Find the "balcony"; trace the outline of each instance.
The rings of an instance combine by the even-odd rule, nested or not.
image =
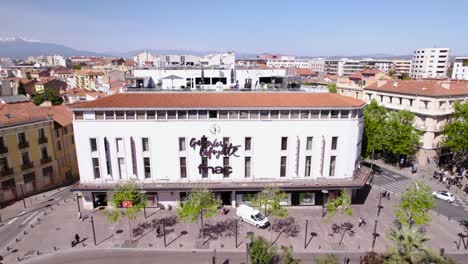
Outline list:
[[[52,159],[50,156],[48,157],[41,158],[41,164],[45,164],[51,162],[52,160]]]
[[[0,154],[8,153],[8,148],[5,146],[0,146]]]
[[[48,143],[48,138],[46,137],[41,137],[39,138],[38,139],[38,144],[41,144]]]
[[[26,163],[22,165],[21,164],[21,169],[24,170],[26,170],[34,167],[34,164],[31,162],[27,162],[29,163]]]
[[[29,146],[29,142],[25,141],[27,142],[22,142],[18,144],[18,148],[21,149],[30,147]]]
[[[1,171],[0,172],[0,176],[5,177],[3,176],[7,176],[13,174],[13,169],[11,168],[5,168]]]

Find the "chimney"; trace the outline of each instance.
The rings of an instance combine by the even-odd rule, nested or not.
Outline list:
[[[450,81],[444,81],[441,83],[441,87],[446,89],[450,89]]]
[[[377,83],[377,87],[381,87],[387,83],[387,80],[378,80]]]

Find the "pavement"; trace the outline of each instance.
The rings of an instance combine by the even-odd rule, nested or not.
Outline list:
[[[129,223],[125,218],[113,224],[108,222],[102,210],[82,210],[83,221],[78,220],[76,200],[66,195],[51,206],[41,209],[42,214],[13,222],[20,222],[19,232],[13,237],[1,237],[0,256],[4,257],[4,263],[23,263],[53,256],[61,256],[70,252],[92,249],[105,252],[112,252],[124,249],[140,252],[169,250],[177,253],[171,254],[179,259],[183,256],[191,256],[193,251],[222,252],[233,252],[235,256],[244,254],[247,233],[252,232],[265,238],[276,246],[292,246],[296,254],[308,256],[312,254],[331,252],[361,254],[372,249],[374,228],[378,235],[375,241],[374,250],[381,252],[386,251],[390,245],[386,235],[393,226],[395,208],[398,202],[398,195],[388,200],[384,199],[380,201],[383,208],[378,216],[379,194],[378,188],[373,188],[368,194],[364,204],[352,205],[353,215],[349,217],[337,218],[327,222],[322,217],[322,207],[287,207],[292,220],[286,221],[282,228],[275,224],[276,228],[258,229],[246,223],[239,223],[236,242],[235,210],[231,209],[227,215],[220,215],[208,220],[205,228],[209,234],[203,238],[199,238],[199,224],[178,221],[175,210],[161,210],[157,208],[147,208],[146,213],[140,212],[136,220],[131,221],[132,244],[129,240]],[[447,254],[463,254],[468,252],[459,241],[458,233],[463,232],[464,228],[455,221],[433,212],[431,222],[427,228],[427,236],[432,238],[427,245],[436,250],[443,248]],[[339,236],[331,232],[331,224],[340,221],[347,221],[355,225],[355,234],[351,236],[346,235],[342,246],[338,245]],[[158,238],[156,231],[157,226],[161,226],[164,221],[166,232],[166,240],[161,234]],[[357,227],[359,217],[363,217],[368,224],[362,227]],[[203,259],[199,260],[190,257],[191,263],[208,263]],[[76,245],[72,244],[75,234],[79,234],[80,242]],[[0,226],[0,232],[9,229],[8,225]],[[95,245],[92,227],[94,223],[96,243]],[[75,263],[87,263],[82,259],[78,259]],[[306,219],[308,221],[307,236],[305,230]],[[141,257],[145,259],[144,255],[153,253],[141,253]],[[140,253],[135,253],[139,260]]]
[[[443,190],[452,192],[455,196],[455,201],[451,203],[437,199],[437,204],[434,210],[437,214],[441,214],[452,220],[462,221],[463,220],[468,220],[468,199],[466,198],[466,194],[457,188],[452,186],[451,189],[447,189],[446,186],[432,179],[432,175],[435,170],[435,167],[430,165],[422,168],[418,170],[418,173],[414,174],[411,173],[410,168],[399,169],[395,167],[378,160],[374,162],[382,169],[381,173],[375,175],[373,179],[373,184],[382,191],[386,191],[396,195],[400,195],[408,188],[414,185],[415,181],[422,181],[426,183],[431,187],[433,191]]]

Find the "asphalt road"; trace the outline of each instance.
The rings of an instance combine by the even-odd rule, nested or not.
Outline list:
[[[373,179],[374,185],[381,187],[382,191],[387,190],[393,193],[401,194],[403,192],[414,183],[414,180],[401,174],[388,170],[384,168],[381,168],[381,173],[375,175]],[[437,205],[434,211],[450,218],[457,221],[468,220],[468,211],[465,207],[461,206],[460,201],[457,201],[452,204],[448,202],[441,200],[437,200]],[[437,190],[437,185],[432,189]]]
[[[43,214],[43,211],[47,210],[50,206],[66,198],[71,198],[72,194],[68,189],[64,189],[64,190],[56,193],[49,198],[42,202],[34,205],[28,205],[28,198],[26,198],[26,208],[20,213],[16,216],[11,216],[7,219],[3,218],[2,220],[3,226],[0,226],[0,248],[4,248],[20,234],[24,229],[28,225]],[[22,202],[20,201],[11,206],[17,206],[19,202],[23,206]]]

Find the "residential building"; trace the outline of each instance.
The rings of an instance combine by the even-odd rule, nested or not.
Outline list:
[[[132,181],[148,195],[150,202],[162,206],[175,206],[186,198],[187,193],[195,188],[204,187],[214,191],[224,204],[234,206],[248,202],[254,194],[269,186],[275,186],[287,192],[288,196],[285,202],[289,205],[323,205],[323,190],[328,190],[331,196],[343,189],[349,190],[353,198],[366,185],[369,169],[357,170],[360,157],[363,123],[363,101],[330,93],[282,92],[214,92],[146,93],[140,92],[115,94],[93,101],[73,105],[75,138],[80,176],[80,184],[72,189],[83,194],[83,207],[90,208],[105,203],[114,187],[121,182]]]
[[[416,79],[422,79],[426,78],[435,79],[443,79],[448,77],[448,69],[450,65],[450,49],[446,48],[424,48],[422,49],[417,49],[413,51],[412,56],[411,66],[410,73],[410,77]]]
[[[50,73],[51,73],[51,76],[62,81],[67,82],[68,78],[73,78],[73,71],[63,66],[57,66],[52,69]]]
[[[346,96],[352,97],[356,99],[362,100],[364,99],[363,94],[363,89],[368,86],[380,80],[391,80],[392,78],[384,73],[376,69],[371,69],[367,68],[359,72],[355,73],[347,77],[341,77],[337,79],[336,85],[337,93]]]
[[[365,67],[365,65],[358,60],[352,60],[344,58],[343,59],[335,60],[325,60],[325,71],[326,73],[336,75],[341,77],[342,76],[348,76],[356,72],[362,71]]]
[[[74,70],[75,87],[77,88],[89,90],[98,90],[102,83],[102,78],[104,75],[104,73],[100,71],[84,70],[76,70],[75,72]]]
[[[397,76],[401,76],[404,75],[404,74],[409,76],[411,67],[411,60],[392,60],[393,68],[391,68],[395,71],[395,75]]]
[[[453,105],[457,101],[465,102],[468,101],[468,82],[454,81],[430,80],[419,80],[399,81],[379,80],[364,88],[364,100],[369,103],[373,99],[390,110],[407,110],[415,114],[414,126],[424,134],[421,137],[421,145],[417,155],[418,162],[422,165],[426,165],[428,160],[432,160],[436,158],[443,162],[447,157],[448,152],[443,146],[443,138],[442,131],[443,127],[450,119],[454,111]]]
[[[452,73],[452,79],[459,80],[468,80],[468,57],[456,57],[454,61],[454,63]]]

